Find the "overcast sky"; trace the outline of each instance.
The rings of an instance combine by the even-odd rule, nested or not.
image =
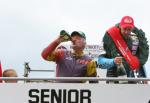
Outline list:
[[[53,69],[48,62],[44,61],[41,57],[41,51],[52,41],[58,36],[60,30],[64,29],[71,33],[71,32],[75,30],[79,30],[85,32],[87,39],[87,44],[100,44],[102,40],[104,34],[107,29],[120,21],[123,16],[128,15],[132,16],[135,20],[135,24],[138,28],[142,28],[145,32],[149,42],[150,38],[150,29],[149,31],[150,23],[150,13],[147,12],[150,10],[150,5],[149,7],[150,1],[148,0],[0,0],[0,61],[1,59],[3,69],[12,68],[16,69],[21,77],[23,74],[24,65],[23,67],[24,62],[30,62],[30,66],[36,69],[40,68],[47,69]],[[149,74],[150,70],[148,70],[150,66],[150,59],[146,65]]]

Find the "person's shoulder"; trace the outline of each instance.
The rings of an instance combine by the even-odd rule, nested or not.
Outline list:
[[[141,42],[147,42],[147,37],[146,39],[145,32],[143,30],[136,27],[134,27],[132,31],[134,33],[135,33],[140,41]]]
[[[138,28],[135,26],[132,31],[134,33],[138,35],[145,35],[145,33],[142,29]]]
[[[113,32],[120,31],[119,26],[115,26],[117,25],[110,27],[107,31],[109,34]]]

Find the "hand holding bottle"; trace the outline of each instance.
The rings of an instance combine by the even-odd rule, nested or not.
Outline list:
[[[122,64],[122,61],[123,57],[119,56],[114,58],[114,62],[117,66],[118,65]]]
[[[71,38],[68,32],[64,30],[61,30],[60,33],[60,37],[62,38],[62,42],[65,42],[71,40]]]

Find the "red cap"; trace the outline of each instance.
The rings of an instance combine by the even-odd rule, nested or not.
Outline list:
[[[133,28],[134,26],[134,21],[132,17],[128,16],[124,16],[121,20],[120,25],[123,29],[124,28],[128,27]]]

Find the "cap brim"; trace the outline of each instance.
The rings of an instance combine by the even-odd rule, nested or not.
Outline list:
[[[80,33],[76,31],[75,31],[71,33],[71,36],[76,35],[80,35]]]
[[[79,35],[81,37],[85,39],[85,37],[82,37],[84,36],[77,31],[75,31],[71,33],[71,37],[75,35]]]
[[[129,24],[125,24],[120,26],[123,28],[134,28],[134,26]]]

